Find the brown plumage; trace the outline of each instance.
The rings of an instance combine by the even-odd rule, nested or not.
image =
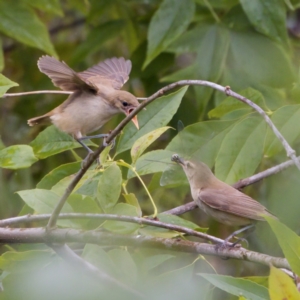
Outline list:
[[[82,72],[77,73],[64,63],[59,61],[53,57],[47,56],[42,56],[38,61],[38,68],[51,79],[54,85],[66,91],[74,92],[60,105],[44,115],[33,118],[27,121],[30,126],[51,122],[61,130],[71,135],[89,151],[91,151],[80,141],[87,138],[86,134],[95,131],[101,127],[116,114],[121,113],[127,115],[136,108],[139,104],[135,96],[128,92],[120,90],[120,89],[128,79],[131,68],[131,62],[122,58],[115,58],[108,59]],[[132,120],[138,129],[138,122],[136,116]]]
[[[221,223],[232,226],[244,226],[252,224],[258,221],[266,221],[263,217],[264,215],[276,218],[265,207],[255,200],[250,197],[218,179],[217,179],[208,166],[201,162],[185,160],[180,157],[176,154],[174,154],[171,160],[181,165],[188,179],[190,186],[192,196],[197,205],[206,213]]]

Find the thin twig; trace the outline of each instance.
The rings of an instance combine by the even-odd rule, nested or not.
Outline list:
[[[31,91],[27,92],[13,93],[8,93],[4,94],[1,98],[14,97],[27,95],[40,94],[70,94],[74,93],[69,91],[55,90],[43,90],[39,91]]]
[[[82,272],[89,276],[95,280],[99,281],[104,283],[112,288],[118,288],[140,298],[144,298],[144,296],[137,291],[128,286],[112,277],[108,275],[94,266],[94,265],[83,259],[79,256],[70,248],[64,244],[51,244],[47,246],[52,248],[56,253],[66,261],[73,267],[78,268],[82,274]]]
[[[217,249],[214,245],[203,243],[194,242],[189,240],[161,238],[146,236],[120,235],[97,231],[85,231],[68,228],[69,229],[54,229],[48,232],[43,228],[0,228],[0,243],[70,243],[74,242],[79,243],[88,243],[100,245],[121,246],[138,247],[142,247],[160,249],[164,249],[189,253],[195,253],[199,254],[230,258],[262,264],[267,266],[272,265],[278,268],[283,268],[291,270],[290,266],[285,258],[274,257],[245,249],[240,247],[225,247]]]
[[[290,161],[287,161],[278,165],[272,167],[256,174],[247,178],[239,180],[239,181],[234,184],[233,185],[234,188],[239,189],[252,184],[261,180],[272,175],[276,174],[289,167],[294,166],[294,161],[292,160],[288,160]],[[297,157],[297,160],[300,161],[300,157]]]
[[[27,92],[13,93],[9,93],[3,94],[1,98],[15,97],[28,95],[41,94],[73,94],[73,92],[71,91],[53,90],[43,90],[39,91],[31,91]],[[137,96],[137,100],[143,101],[147,99],[148,98],[138,97]]]
[[[257,105],[250,100],[232,91],[231,91],[230,87],[224,87],[215,83],[207,81],[199,80],[183,80],[171,84],[164,87],[149,97],[144,101],[124,119],[120,122],[118,126],[113,130],[107,138],[106,142],[109,144],[121,131],[125,126],[136,114],[153,101],[159,97],[163,95],[169,91],[177,87],[189,85],[194,85],[207,86],[215,89],[220,91],[241,101],[247,104],[256,110],[265,120],[284,147],[287,153],[287,155],[291,157],[294,163],[300,171],[300,163],[297,158],[294,150],[290,147],[288,143],[278,130],[266,113]],[[104,150],[104,146],[102,144],[94,153],[89,156],[84,167],[78,172],[65,191],[64,195],[62,196],[54,210],[46,228],[49,229],[54,228],[56,225],[57,218],[65,202],[68,197],[72,192],[79,181],[88,169],[92,163],[96,160],[100,153]]]

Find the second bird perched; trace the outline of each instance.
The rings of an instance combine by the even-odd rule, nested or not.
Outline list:
[[[64,63],[59,61],[53,57],[47,56],[42,56],[38,61],[38,68],[51,79],[54,85],[66,91],[74,92],[60,105],[44,115],[27,120],[30,126],[51,122],[60,130],[69,134],[75,138],[78,142],[90,152],[93,152],[81,141],[88,138],[105,136],[106,135],[87,136],[85,135],[100,128],[114,116],[119,113],[130,114],[139,104],[135,96],[128,92],[120,89],[128,79],[131,68],[131,61],[123,58],[115,58],[108,59],[82,72],[77,73]],[[138,122],[136,116],[132,120],[138,129]]]
[[[186,175],[189,182],[192,196],[195,202],[204,212],[212,217],[219,222],[231,226],[247,226],[233,233],[229,238],[233,237],[235,233],[239,233],[251,227],[253,227],[256,221],[265,221],[263,216],[276,217],[269,212],[265,207],[255,200],[215,177],[215,176],[207,165],[201,162],[185,160],[177,154],[173,154],[171,160],[181,165]],[[230,239],[226,239],[227,242]]]

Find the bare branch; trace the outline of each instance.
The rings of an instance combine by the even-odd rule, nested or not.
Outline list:
[[[41,91],[32,91],[28,92],[12,93],[7,93],[5,94],[1,97],[0,98],[14,97],[27,95],[40,94],[70,94],[74,93],[69,91],[55,90],[43,90]]]
[[[261,180],[272,175],[276,174],[285,169],[289,167],[294,166],[294,161],[292,160],[288,160],[290,161],[287,161],[278,165],[272,167],[268,169],[249,177],[244,179],[242,179],[235,183],[233,186],[234,187],[238,189],[239,189],[252,184]],[[300,157],[297,157],[297,160],[300,161]]]
[[[40,91],[31,91],[27,92],[13,93],[8,93],[4,94],[1,98],[15,97],[22,96],[30,95],[41,94],[73,94],[73,92],[72,91],[54,90],[42,90]],[[143,101],[148,98],[137,98],[137,100],[139,100]]]
[[[140,298],[144,298],[144,296],[135,290],[121,282],[103,272],[90,263],[83,259],[79,256],[70,248],[64,244],[51,244],[47,246],[52,248],[56,253],[66,261],[73,267],[78,268],[82,272],[89,276],[94,280],[103,282],[113,288],[119,288],[127,292]]]
[[[271,264],[276,267],[291,270],[290,266],[285,258],[273,257],[261,253],[250,251],[246,249],[238,247],[225,247],[221,249],[217,249],[214,245],[189,241],[187,240],[158,238],[147,236],[119,235],[98,231],[89,231],[83,232],[82,230],[70,229],[54,229],[50,231],[46,231],[45,228],[32,228],[28,229],[20,228],[0,228],[0,243],[70,243],[74,242],[83,243],[88,243],[100,245],[142,247],[160,249],[164,249],[183,252],[217,256],[223,258],[230,258],[258,263],[268,266]]]
[[[181,226],[166,223],[155,220],[148,219],[144,218],[127,216],[110,214],[93,214],[89,213],[85,214],[77,213],[63,213],[58,216],[59,219],[83,219],[87,218],[90,219],[109,220],[124,221],[122,222],[136,223],[142,225],[146,225],[158,227],[168,229],[174,231],[180,232],[186,234],[190,236],[193,236],[218,244],[225,242],[222,239],[197,231]],[[41,215],[29,215],[12,218],[8,219],[0,220],[0,227],[4,227],[18,224],[23,223],[35,222],[40,221],[44,221],[49,219],[51,215],[49,214],[43,214]]]
[[[300,163],[297,158],[293,149],[289,145],[268,116],[260,107],[248,99],[234,92],[228,87],[224,87],[215,83],[207,81],[199,80],[183,80],[171,84],[166,86],[155,93],[142,103],[125,118],[121,121],[117,127],[111,132],[106,141],[109,144],[121,131],[125,126],[136,114],[153,101],[167,92],[175,88],[180,86],[193,85],[208,86],[215,89],[220,91],[237,99],[249,105],[255,109],[259,114],[261,114],[274,133],[281,142],[285,149],[287,153],[287,155],[291,157],[294,163],[300,171]],[[55,227],[58,216],[66,200],[73,190],[79,181],[88,169],[92,163],[96,160],[100,153],[104,150],[104,146],[102,144],[93,154],[89,156],[84,167],[78,172],[65,191],[64,195],[62,196],[54,210],[50,219],[47,225],[47,230]]]

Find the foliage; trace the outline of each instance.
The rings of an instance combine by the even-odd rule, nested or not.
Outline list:
[[[300,115],[299,39],[295,32],[299,1],[265,0],[190,0],[186,1],[166,0],[139,1],[69,0],[20,0],[12,2],[0,0],[0,27],[2,48],[0,57],[0,96],[8,92],[52,89],[50,80],[37,70],[36,61],[43,53],[58,57],[77,70],[83,70],[107,57],[122,56],[131,59],[133,67],[127,89],[139,97],[147,97],[168,83],[188,79],[207,80],[228,87],[261,106],[292,147],[299,153]],[[218,178],[231,184],[286,160],[286,154],[280,142],[261,117],[250,107],[209,87],[201,86],[189,86],[175,89],[154,101],[138,114],[140,130],[129,124],[123,130],[114,149],[107,147],[100,156],[101,166],[94,164],[76,186],[63,208],[64,213],[108,213],[136,217],[155,215],[154,202],[158,209],[158,219],[163,222],[205,232],[208,225],[210,234],[225,238],[233,229],[208,220],[202,212],[195,211],[180,217],[160,214],[164,211],[184,203],[184,199],[192,200],[183,171],[171,163],[171,155],[175,153],[202,161],[211,167]],[[113,241],[105,247],[88,243],[72,245],[84,259],[119,281],[154,298],[165,299],[232,299],[230,293],[241,299],[299,299],[299,293],[292,281],[285,273],[273,267],[268,271],[260,266],[244,262],[224,261],[217,257],[204,257],[157,247],[143,248],[113,246]],[[25,120],[52,110],[65,96],[49,94],[1,99],[0,183],[1,197],[1,219],[19,215],[52,213],[53,209],[80,168],[80,157],[85,155],[74,140],[54,127],[29,129]],[[1,246],[0,265],[4,299],[35,299],[72,298],[76,299],[105,297],[126,298],[126,293],[97,281],[97,285],[88,277],[76,272],[45,245],[24,243]],[[271,210],[281,221],[267,219],[249,239],[250,249],[276,256],[285,256],[294,272],[300,277],[300,241],[295,231],[299,230],[299,170],[290,168],[247,188],[246,192]],[[178,232],[156,227],[111,220],[59,219],[58,227],[85,230],[99,230],[125,236],[191,239]],[[122,116],[109,122],[101,130],[107,132],[118,124]],[[100,143],[88,141],[88,145],[94,147]]]

